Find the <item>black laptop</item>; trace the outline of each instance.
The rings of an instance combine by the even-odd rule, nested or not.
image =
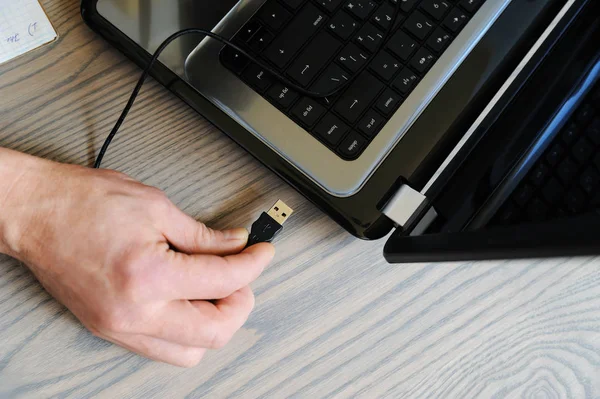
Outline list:
[[[166,49],[152,75],[359,239],[381,239],[394,230],[386,245],[385,256],[391,262],[581,255],[600,254],[600,2],[590,0],[84,0],[81,13],[89,26],[144,68],[153,52],[170,34],[188,27],[208,29],[228,38],[303,89],[319,93],[330,92],[342,82],[351,81],[345,90],[326,98],[301,95],[241,53],[214,40],[193,35],[182,37]]]

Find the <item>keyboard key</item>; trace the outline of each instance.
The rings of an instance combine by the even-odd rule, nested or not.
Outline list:
[[[298,94],[294,91],[281,83],[277,82],[271,86],[271,87],[267,92],[267,96],[281,107],[286,109],[290,107],[294,101],[298,98]]]
[[[515,201],[520,207],[524,207],[529,201],[532,197],[534,191],[532,186],[528,184],[523,184],[515,193],[515,198],[514,196]]]
[[[327,110],[322,106],[315,100],[307,97],[303,97],[292,109],[292,114],[304,125],[310,128],[310,127],[314,126],[317,121]]]
[[[402,4],[401,5],[401,10],[406,13],[407,13],[414,9],[414,8],[419,0],[401,0]],[[394,3],[394,6],[397,2],[397,0],[392,0],[392,3]]]
[[[589,140],[585,136],[580,138],[576,144],[572,149],[571,152],[575,160],[582,164],[586,162],[591,156],[594,152],[594,148]]]
[[[418,47],[417,42],[411,38],[405,33],[402,31],[398,30],[391,38],[387,45],[388,49],[403,61],[406,62]]]
[[[384,31],[387,31],[393,19],[395,11],[395,7],[389,3],[386,2],[376,10],[371,19],[374,24]],[[402,14],[399,14],[396,23],[402,22],[403,18]]]
[[[407,97],[414,88],[419,81],[418,76],[408,68],[403,68],[392,84],[395,89],[399,90],[401,94]]]
[[[419,11],[415,11],[417,12],[412,13],[406,21],[403,26],[407,31],[411,33],[419,39],[423,40],[427,37],[434,27],[432,21]]]
[[[325,14],[313,5],[308,3],[277,37],[267,48],[265,52],[267,59],[280,68],[283,68],[318,29],[326,22],[326,18]]]
[[[385,51],[382,51],[376,55],[374,59],[370,65],[371,70],[380,77],[387,82],[391,81],[395,74],[402,68],[402,64],[395,58]]]
[[[262,28],[261,24],[256,20],[252,20],[245,25],[238,33],[235,37],[240,42],[246,43]]]
[[[552,205],[558,204],[561,200],[564,193],[564,189],[560,182],[552,176],[544,186],[541,192],[543,197],[545,201]]]
[[[220,54],[222,63],[236,74],[240,74],[250,61],[248,58],[231,47],[225,46]]]
[[[315,129],[315,133],[316,133],[328,143],[335,148],[339,144],[345,134],[350,130],[349,126],[344,123],[336,116],[331,113],[327,113],[323,118],[317,125]]]
[[[355,16],[361,20],[367,19],[377,6],[376,2],[369,0],[351,0],[347,2],[344,8]]]
[[[287,73],[291,77],[303,86],[307,86],[318,73],[324,68],[325,64],[329,61],[329,57],[337,52],[341,48],[342,44],[330,34],[322,30],[310,43],[293,63]]]
[[[379,114],[373,110],[369,110],[365,115],[360,121],[357,126],[360,131],[368,137],[371,138],[375,136],[381,129],[384,125],[385,119]]]
[[[324,8],[329,12],[331,13],[335,11],[342,2],[344,0],[316,0],[317,4],[321,5]]]
[[[317,79],[315,83],[311,86],[311,90],[320,93],[328,93],[336,89],[349,80],[350,76],[346,71],[336,64],[330,64],[326,69]]]
[[[335,111],[341,115],[346,120],[352,124],[354,124],[360,116],[369,106],[375,99],[384,87],[383,83],[368,72],[362,72],[356,79],[336,103],[334,107]]]
[[[354,32],[358,29],[359,25],[350,15],[343,11],[339,11],[332,19],[328,25],[328,29],[343,40],[346,40],[350,38]]]
[[[600,117],[596,117],[587,128],[586,135],[595,145],[599,146],[600,144]]]
[[[363,50],[362,50],[352,43],[350,43],[343,49],[337,57],[336,60],[338,63],[352,72],[355,72],[359,70],[369,58],[368,54]]]
[[[264,5],[258,12],[258,17],[269,27],[274,31],[278,31],[291,19],[292,15],[282,6],[278,2],[272,1],[267,1]]]
[[[256,33],[249,42],[249,46],[254,52],[259,53],[273,40],[273,35],[267,31],[263,29]]]
[[[376,108],[381,112],[388,117],[396,111],[402,102],[402,97],[393,90],[388,88],[384,92],[379,98],[376,103]]]
[[[483,4],[484,0],[461,0],[459,4],[461,7],[470,13],[473,13]]]
[[[259,92],[262,92],[268,88],[273,82],[273,77],[261,67],[255,64],[251,64],[244,72],[242,75],[243,80]]]
[[[375,52],[378,48],[381,42],[384,37],[383,33],[376,28],[373,24],[367,23],[359,32],[354,41],[370,52]]]
[[[356,131],[352,131],[348,136],[342,143],[338,149],[341,154],[349,159],[356,159],[366,144],[366,140],[361,137]]]
[[[549,167],[545,164],[544,163],[540,163],[531,171],[530,175],[530,179],[533,184],[534,185],[539,187],[540,186],[544,183],[550,172],[550,171]]]
[[[584,191],[589,195],[595,193],[597,189],[600,184],[600,174],[598,170],[593,166],[589,166],[584,172],[581,177],[579,182]]]
[[[585,206],[586,197],[583,191],[579,187],[574,187],[569,190],[566,194],[564,201],[567,211],[576,214],[581,212]]]
[[[297,9],[303,4],[304,0],[281,0],[282,2],[293,10],[295,10]]]
[[[452,40],[452,36],[440,27],[436,29],[430,37],[427,42],[428,47],[438,54],[442,52],[449,45]]]
[[[578,168],[577,164],[568,157],[562,161],[559,165],[557,171],[558,176],[564,184],[569,184],[576,173]]]
[[[336,93],[334,96],[322,97],[317,99],[321,104],[327,108],[328,108],[334,104],[339,98],[340,95]]]
[[[556,165],[561,161],[565,151],[564,147],[558,142],[557,141],[550,149],[546,155],[546,160],[551,166],[555,166]]]
[[[451,6],[447,1],[439,0],[425,0],[420,7],[427,13],[437,21],[441,21],[448,11],[450,10]]]
[[[469,18],[466,13],[462,11],[458,8],[454,8],[450,13],[445,19],[443,23],[444,27],[448,28],[451,32],[456,33],[461,30],[464,25],[468,22]]]
[[[424,48],[420,48],[412,59],[410,65],[417,71],[422,74],[426,73],[436,60],[436,57],[431,54],[428,50]]]
[[[572,144],[579,136],[580,132],[578,128],[575,124],[572,123],[566,127],[563,131],[561,135],[562,140],[568,145]]]
[[[575,116],[575,120],[580,127],[585,127],[591,119],[595,111],[594,107],[590,104],[585,104],[576,112]]]

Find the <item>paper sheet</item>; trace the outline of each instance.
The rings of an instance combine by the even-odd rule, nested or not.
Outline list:
[[[0,0],[0,64],[19,56],[52,41],[56,39],[57,35],[40,4],[37,0]]]

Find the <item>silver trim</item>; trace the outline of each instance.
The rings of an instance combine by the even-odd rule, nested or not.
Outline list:
[[[407,185],[402,185],[399,189],[383,208],[382,212],[398,226],[404,228],[412,224],[424,209],[428,202],[426,197],[414,189]]]
[[[191,53],[186,62],[186,75],[191,86],[286,160],[332,196],[347,197],[358,192],[420,115],[512,0],[487,1],[412,93],[398,111],[358,159],[350,162],[342,160],[250,88],[220,64],[219,55],[222,46],[215,41],[205,40]],[[228,37],[233,36],[265,0],[241,0],[214,31]]]
[[[439,215],[435,209],[432,206],[419,222],[415,228],[410,232],[410,236],[418,236],[423,235],[426,231],[435,221]]]
[[[552,32],[568,12],[575,2],[575,0],[569,0],[531,49],[515,70],[493,98],[481,114],[455,147],[421,191],[424,195],[428,194],[430,190],[448,166],[458,154],[462,148],[493,109],[505,93],[520,74]]]
[[[97,0],[96,9],[99,14],[143,49],[152,54],[165,39],[173,33],[186,28],[216,26],[231,9],[237,4],[239,0],[219,0],[219,2],[212,2],[206,0]],[[168,46],[160,56],[160,62],[183,79],[185,79],[184,68],[185,62],[191,53],[198,45],[198,38],[192,35],[179,38]],[[205,11],[208,9],[212,10],[212,14]]]

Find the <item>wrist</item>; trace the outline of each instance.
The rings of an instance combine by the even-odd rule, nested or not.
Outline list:
[[[0,252],[21,260],[24,250],[22,245],[27,232],[33,224],[39,205],[39,189],[45,179],[43,175],[54,163],[35,157],[0,147]]]

